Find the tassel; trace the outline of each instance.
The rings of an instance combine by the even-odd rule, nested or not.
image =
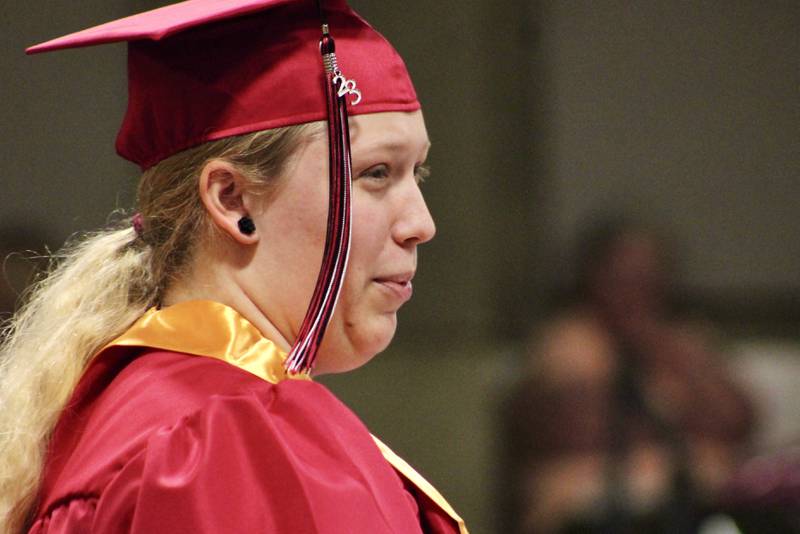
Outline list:
[[[352,172],[346,95],[354,95],[354,106],[362,98],[353,80],[347,80],[342,74],[337,65],[334,40],[329,34],[327,24],[323,24],[323,35],[319,44],[325,70],[325,85],[327,105],[329,149],[329,204],[326,237],[322,262],[310,304],[294,345],[285,363],[288,373],[307,373],[311,371],[329,321],[335,308],[346,272],[351,238],[351,200]]]

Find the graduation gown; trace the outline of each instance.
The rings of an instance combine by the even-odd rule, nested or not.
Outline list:
[[[232,308],[210,301],[193,301],[147,312],[131,329],[102,350],[86,371],[56,427],[49,447],[38,507],[30,527],[29,534],[80,533],[214,533],[369,534],[394,533],[467,534],[463,521],[429,483],[367,431],[358,418],[323,386],[304,376],[288,376],[283,369],[284,354]]]

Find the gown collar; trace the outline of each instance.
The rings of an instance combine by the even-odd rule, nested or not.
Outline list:
[[[124,333],[107,346],[143,346],[220,359],[251,373],[274,385],[286,379],[310,379],[309,374],[290,374],[286,372],[283,363],[287,355],[271,341],[262,336],[261,332],[234,309],[217,302],[202,300],[182,302],[162,309],[151,308]]]
[[[286,379],[311,380],[309,374],[288,374],[283,366],[287,355],[272,342],[264,337],[258,329],[232,308],[217,302],[200,300],[182,302],[162,309],[151,308],[124,333],[106,346],[148,347],[219,359],[253,374],[274,385]],[[411,482],[457,523],[461,534],[468,534],[464,522],[439,492],[408,464],[373,435],[374,441],[384,457],[395,469]]]

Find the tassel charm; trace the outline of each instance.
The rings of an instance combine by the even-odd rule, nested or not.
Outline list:
[[[356,88],[356,84],[355,80],[348,80],[337,70],[333,79],[334,84],[339,84],[337,92],[338,97],[343,97],[348,94],[352,94],[355,98],[351,103],[351,105],[356,105],[360,102],[362,97],[360,91]]]
[[[361,100],[361,94],[356,87],[355,81],[346,79],[338,68],[333,38],[329,35],[327,24],[323,24],[323,33],[320,43],[320,50],[325,71],[325,87],[327,106],[329,150],[329,204],[327,230],[322,262],[310,304],[294,345],[285,363],[287,371],[292,374],[307,373],[311,371],[329,321],[335,308],[346,272],[351,238],[351,195],[352,177],[350,143],[346,96],[353,96],[353,106]]]
[[[333,73],[333,82],[334,86],[338,86],[337,91],[337,96],[341,98],[349,94],[355,97],[353,101],[351,101],[351,105],[356,105],[361,101],[362,97],[361,93],[357,88],[355,80],[347,79],[342,73],[338,66],[333,41],[328,32],[327,23],[323,27],[323,39],[320,44],[321,50],[326,46],[325,52],[322,52],[323,59],[323,63],[326,73]],[[327,37],[329,43],[324,43]]]

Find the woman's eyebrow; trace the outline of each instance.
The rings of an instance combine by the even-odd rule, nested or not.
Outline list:
[[[374,141],[359,147],[354,146],[353,148],[359,152],[366,152],[384,150],[393,152],[406,150],[410,151],[414,151],[415,149],[414,143],[396,139],[389,139],[385,140]],[[422,144],[419,148],[422,151],[427,152],[431,145],[431,143],[428,139],[423,146]]]

